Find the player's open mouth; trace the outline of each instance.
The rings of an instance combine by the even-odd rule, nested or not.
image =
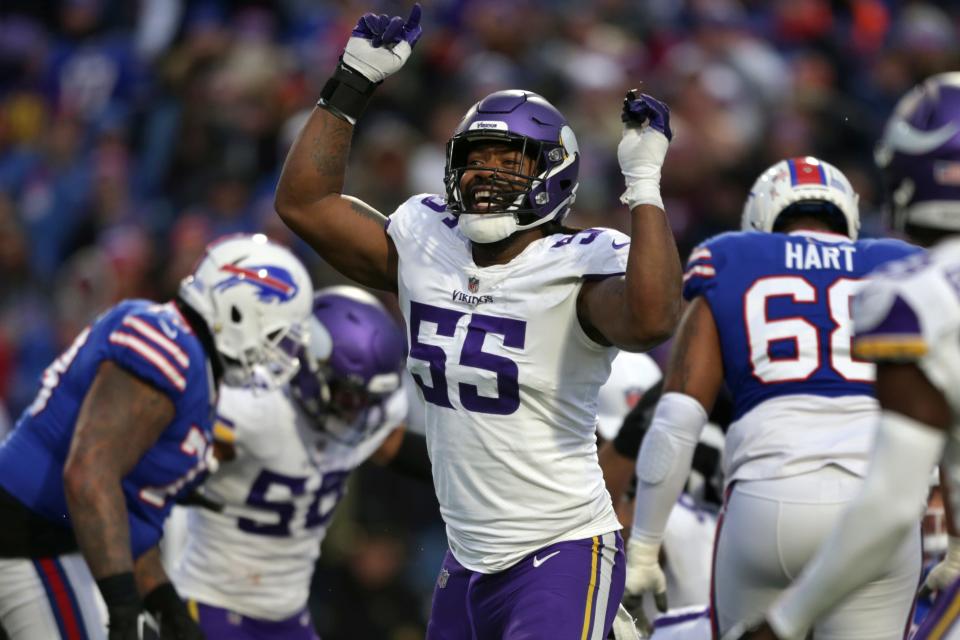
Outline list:
[[[489,210],[493,201],[493,192],[487,188],[478,188],[471,190],[470,197],[472,204],[472,209],[484,211]]]

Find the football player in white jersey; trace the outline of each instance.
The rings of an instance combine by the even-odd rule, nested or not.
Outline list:
[[[724,438],[722,429],[712,422],[705,426],[695,450],[690,476],[666,523],[660,557],[666,578],[667,599],[673,609],[657,618],[653,630],[659,630],[659,637],[681,637],[690,627],[699,624],[689,622],[692,609],[706,610],[709,600],[711,559],[722,490],[722,479],[720,467]],[[612,440],[601,445],[599,455],[608,489],[618,510],[619,518],[626,528],[631,528],[634,506],[633,499],[636,479],[634,469],[642,440],[650,426],[657,403],[662,393],[662,383],[658,383],[644,393],[640,401],[621,421],[621,427],[610,435]],[[633,612],[640,617],[638,625],[649,634],[656,612],[653,603],[647,602],[642,610],[638,609]],[[723,419],[729,402],[719,403],[710,419]],[[604,404],[605,391],[601,388],[601,409]]]
[[[734,404],[734,418],[726,434],[723,461],[725,502],[715,541],[711,596],[713,623],[720,635],[744,617],[761,612],[800,571],[862,482],[878,412],[873,385],[873,366],[850,357],[850,299],[865,276],[877,266],[920,251],[900,240],[858,240],[859,216],[856,194],[843,174],[833,166],[810,156],[779,161],[759,176],[744,206],[743,232],[720,234],[691,252],[683,292],[689,301],[667,369],[663,394],[637,461],[638,491],[628,558],[626,588],[629,594],[664,593],[666,580],[657,562],[666,521],[689,469],[697,440],[722,385],[726,383]],[[913,535],[884,557],[883,573],[816,626],[817,637],[901,639],[921,568],[919,526]]]
[[[288,156],[277,191],[276,207],[282,219],[342,273],[367,285],[397,293],[409,335],[408,367],[420,391],[435,485],[450,548],[437,582],[427,638],[602,638],[609,632],[623,584],[623,558],[618,523],[596,458],[596,392],[607,377],[617,347],[639,352],[663,341],[673,332],[679,310],[680,265],[659,192],[659,176],[671,135],[667,107],[652,98],[630,93],[624,107],[625,132],[617,153],[628,185],[622,200],[630,206],[631,236],[603,228],[574,231],[561,226],[577,192],[580,157],[574,134],[561,114],[540,95],[518,90],[496,92],[472,106],[447,145],[446,196],[420,194],[405,201],[389,219],[341,191],[353,125],[378,83],[401,68],[420,34],[420,8],[416,5],[408,20],[368,14],[360,18],[334,74]]]
[[[332,512],[343,494],[348,474],[370,456],[394,457],[401,447],[407,398],[400,382],[405,345],[401,329],[376,298],[358,288],[342,286],[318,290],[314,302],[304,366],[286,388],[268,391],[255,388],[226,389],[219,402],[215,436],[229,452],[217,473],[211,476],[193,501],[205,507],[188,509],[186,545],[172,572],[174,584],[208,637],[241,640],[275,638],[311,640],[316,638],[306,606],[312,574]],[[426,477],[430,477],[425,451],[422,457]]]
[[[731,638],[772,639],[800,639],[838,604],[847,602],[852,591],[883,574],[884,562],[909,537],[915,535],[926,498],[931,467],[941,462],[955,513],[960,466],[957,416],[960,411],[960,247],[960,97],[960,73],[934,75],[902,98],[888,122],[875,156],[886,178],[895,226],[923,245],[938,245],[929,254],[893,263],[876,274],[854,302],[855,353],[877,362],[877,395],[882,409],[868,475],[856,500],[852,503],[801,576],[765,612],[766,621],[747,631],[749,620],[730,634]],[[960,638],[960,597],[956,581],[918,630],[915,638]]]
[[[625,499],[631,483],[635,457],[627,460],[613,445],[615,438],[634,437],[638,444],[642,430],[629,427],[648,418],[651,392],[654,397],[659,396],[662,373],[656,362],[648,354],[622,352],[613,360],[610,376],[599,390],[597,414],[598,419],[597,432],[600,440],[598,446],[598,458],[604,475],[605,483],[619,520],[623,522],[625,516],[632,517],[632,501]],[[625,425],[629,425],[626,433],[621,429]]]

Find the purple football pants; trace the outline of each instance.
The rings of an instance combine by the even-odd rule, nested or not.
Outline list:
[[[934,606],[925,618],[914,636],[912,640],[955,640],[960,637],[960,614],[960,580],[956,580],[951,587],[938,595]]]
[[[197,621],[208,639],[228,640],[320,640],[314,630],[310,616],[306,610],[287,619],[276,621],[250,618],[226,609],[203,604],[193,600],[187,600],[188,610]]]
[[[548,546],[526,557],[512,567],[498,573],[484,574],[472,571],[460,565],[448,550],[435,589],[426,640],[604,640],[610,630],[624,590],[625,562],[622,539],[618,533],[610,533],[588,539],[563,542]]]

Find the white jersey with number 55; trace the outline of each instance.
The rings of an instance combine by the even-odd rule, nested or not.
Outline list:
[[[616,230],[597,228],[573,234],[557,234],[535,241],[509,263],[480,268],[473,262],[470,244],[438,196],[416,195],[391,215],[388,231],[399,252],[399,298],[409,335],[408,367],[423,397],[425,427],[435,486],[452,553],[461,564],[474,571],[490,573],[506,569],[526,555],[557,541],[581,539],[620,529],[597,461],[596,430],[598,389],[607,379],[616,349],[598,344],[586,335],[577,318],[577,298],[584,281],[622,275],[625,270],[630,238]]]
[[[307,416],[285,388],[273,391],[223,388],[220,398],[214,436],[234,443],[236,458],[221,464],[217,473],[211,476],[203,486],[203,496],[225,507],[222,513],[203,508],[189,508],[186,545],[172,576],[179,595],[259,619],[278,620],[297,614],[305,607],[314,566],[332,513],[344,491],[347,475],[380,447],[385,438],[403,421],[406,413],[406,395],[402,388],[393,393],[382,406],[374,407],[365,418],[377,426],[366,439],[354,446],[338,443],[316,430]]]

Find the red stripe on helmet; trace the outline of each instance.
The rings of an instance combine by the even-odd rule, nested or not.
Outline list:
[[[223,270],[259,282],[278,290],[285,294],[293,290],[292,286],[280,280],[268,275],[261,275],[258,271],[227,264],[220,268]]]
[[[814,158],[806,157],[788,159],[788,164],[790,168],[791,178],[793,186],[810,185],[826,185],[827,183],[825,172],[821,163]]]

